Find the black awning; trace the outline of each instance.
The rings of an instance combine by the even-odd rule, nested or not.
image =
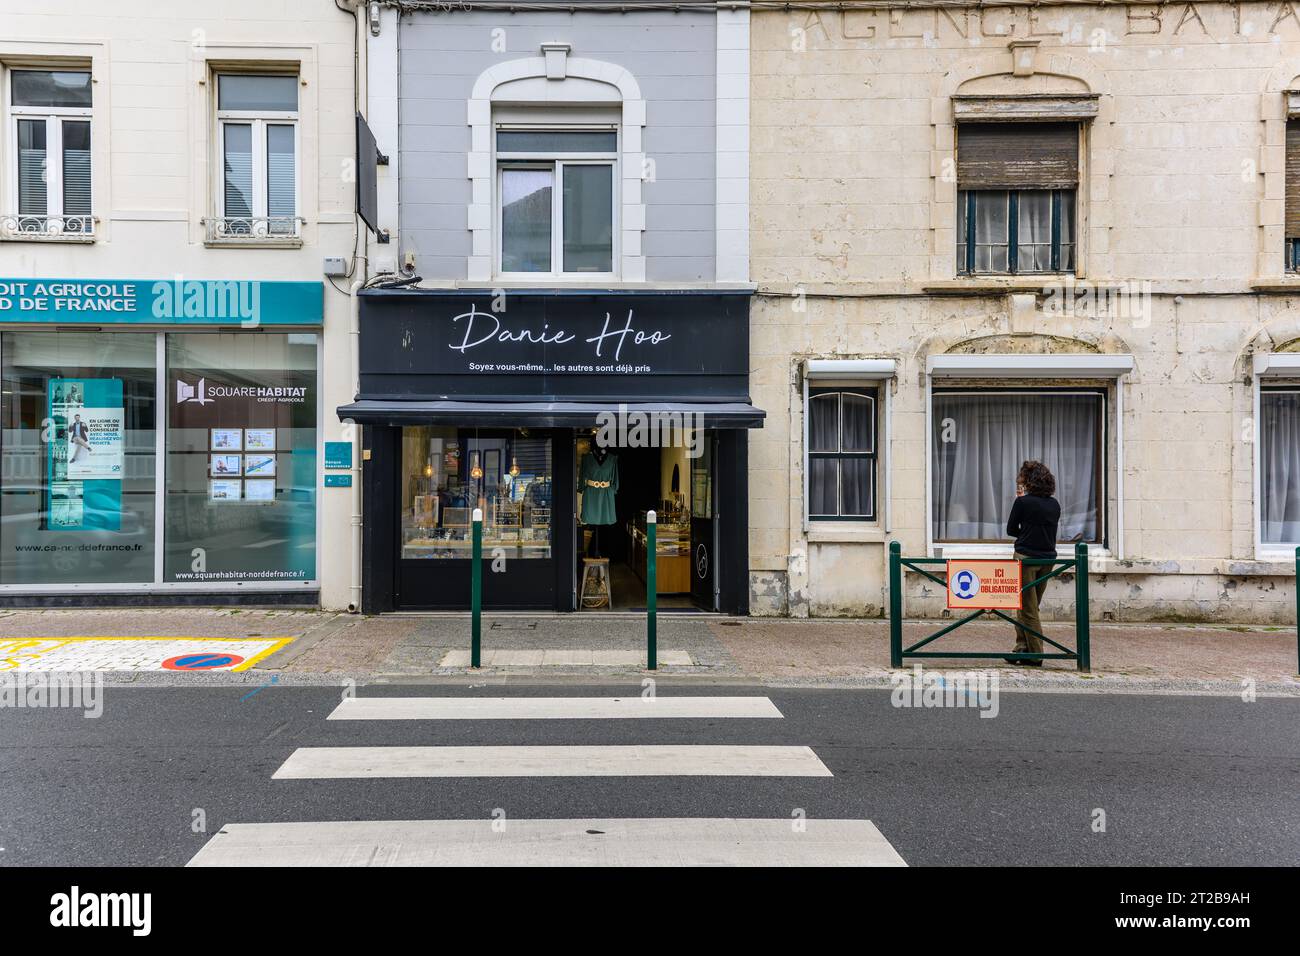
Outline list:
[[[580,402],[532,402],[363,400],[337,408],[339,419],[374,425],[437,424],[470,427],[588,427],[602,424],[601,415],[628,416],[636,414],[656,416],[653,421],[676,415],[700,415],[703,427],[726,428],[762,428],[765,412],[747,403],[667,403],[645,402],[619,404]],[[685,419],[684,425],[691,428],[691,420]]]

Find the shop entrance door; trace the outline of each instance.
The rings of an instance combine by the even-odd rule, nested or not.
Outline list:
[[[714,463],[716,459],[716,434],[706,431],[700,443],[701,454],[691,460],[691,594],[696,607],[712,612],[718,609],[717,578],[717,550],[716,483],[714,479]]]

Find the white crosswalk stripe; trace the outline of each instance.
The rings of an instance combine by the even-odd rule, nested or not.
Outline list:
[[[527,746],[446,746],[306,747],[297,749],[273,775],[275,779],[329,779],[377,777],[571,777],[638,776],[832,776],[831,772],[807,746],[634,745],[572,746],[531,745]]]
[[[227,825],[190,862],[190,866],[848,866],[906,866],[905,862],[869,820],[806,820],[797,825],[791,819],[660,819],[508,820],[497,826],[490,820],[454,821],[364,821]]]
[[[344,699],[329,716],[329,720],[393,720],[593,719],[740,718],[782,718],[781,714],[768,697],[717,696],[711,697],[633,696],[622,698],[544,697],[364,697]]]
[[[226,824],[190,862],[190,866],[646,866],[747,865],[907,866],[870,820],[799,818],[770,819],[688,818],[417,820]],[[834,775],[810,747],[795,745],[563,745],[298,747],[272,775],[275,780],[314,780],[414,778],[632,777],[636,776],[826,778]],[[330,720],[401,720],[446,721],[784,718],[768,697],[660,696],[656,699],[595,697],[365,697],[344,700],[329,716]]]

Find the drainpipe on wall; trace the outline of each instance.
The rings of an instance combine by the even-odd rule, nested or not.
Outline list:
[[[360,613],[362,596],[362,452],[361,425],[352,423],[352,513],[351,517],[352,543],[350,592],[351,598],[348,608],[349,613]],[[351,284],[350,317],[350,370],[353,381],[352,395],[359,395],[359,347],[360,341],[359,292],[364,283],[361,279]]]

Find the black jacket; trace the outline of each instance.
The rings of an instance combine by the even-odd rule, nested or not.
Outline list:
[[[1061,512],[1060,505],[1054,497],[1027,494],[1017,497],[1011,509],[1007,527],[1007,534],[1015,538],[1015,552],[1037,558],[1053,558],[1057,556],[1056,546],[1058,526]]]

